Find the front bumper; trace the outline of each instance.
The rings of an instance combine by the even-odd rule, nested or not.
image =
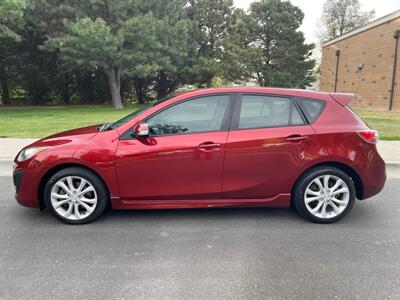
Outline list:
[[[22,163],[16,165],[13,174],[13,179],[15,190],[15,198],[18,203],[23,206],[36,208],[39,207],[38,194],[38,188],[41,176],[40,175],[35,168],[31,168],[29,165]]]
[[[14,171],[13,176],[13,181],[16,193],[18,193],[18,191],[20,187],[21,182],[24,172],[24,170],[16,170],[18,171]]]

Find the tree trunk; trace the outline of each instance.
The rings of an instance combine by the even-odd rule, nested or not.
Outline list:
[[[92,72],[83,72],[82,77],[78,79],[79,87],[79,91],[82,96],[84,104],[85,103],[89,103],[91,104],[99,102],[95,91],[96,87],[95,84],[96,80],[93,76]],[[104,96],[101,100],[104,102],[105,97]],[[108,79],[108,75],[107,73],[107,77]]]
[[[1,103],[5,105],[10,104],[10,94],[9,87],[7,79],[2,79],[1,82]]]
[[[207,88],[211,88],[212,86],[213,76],[211,75],[209,75],[206,82],[207,86]]]
[[[70,103],[70,95],[69,82],[69,78],[68,74],[65,74],[63,80],[64,81],[62,87],[62,95],[63,101],[65,105],[69,105]]]
[[[259,86],[263,87],[263,80],[261,75],[259,71],[256,71],[257,79],[257,83],[258,81]]]
[[[170,88],[170,84],[167,78],[165,73],[161,71],[159,75],[158,81],[156,86],[157,98],[157,99],[161,99],[167,96],[169,92]]]
[[[138,101],[139,104],[144,104],[145,102],[145,86],[144,79],[143,79],[137,78],[139,79],[134,79],[135,91]]]
[[[112,67],[107,73],[109,81],[110,91],[111,93],[113,106],[117,109],[122,109],[123,105],[121,95],[121,68],[119,67]]]

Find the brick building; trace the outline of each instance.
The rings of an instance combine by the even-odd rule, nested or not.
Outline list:
[[[357,107],[364,107],[383,110],[393,109],[394,110],[400,110],[400,43],[399,39],[400,31],[400,9],[388,15],[378,19],[366,25],[327,42],[323,44],[322,58],[320,74],[320,90],[332,92],[345,92],[354,93],[356,98],[352,101],[352,106]]]

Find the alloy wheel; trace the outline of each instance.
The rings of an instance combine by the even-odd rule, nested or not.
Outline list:
[[[87,180],[78,176],[67,176],[58,180],[52,187],[50,197],[51,203],[56,213],[60,215],[60,216],[69,220],[81,220],[86,218],[92,214],[96,207],[98,200],[96,190],[92,184]]]
[[[343,180],[334,175],[321,175],[312,180],[307,187],[304,194],[304,202],[307,209],[310,213],[319,218],[326,219],[337,217],[344,212],[349,203],[350,197],[350,193],[349,188]]]

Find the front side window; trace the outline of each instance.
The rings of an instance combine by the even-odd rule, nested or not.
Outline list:
[[[241,129],[260,128],[296,125],[302,125],[304,122],[296,108],[292,103],[290,98],[262,95],[242,95],[239,123],[238,128]]]
[[[154,136],[178,134],[197,133],[202,132],[218,131],[222,129],[225,114],[226,114],[230,99],[230,95],[215,95],[199,98],[183,102],[172,106],[149,118],[146,122],[149,126],[151,135]]]

